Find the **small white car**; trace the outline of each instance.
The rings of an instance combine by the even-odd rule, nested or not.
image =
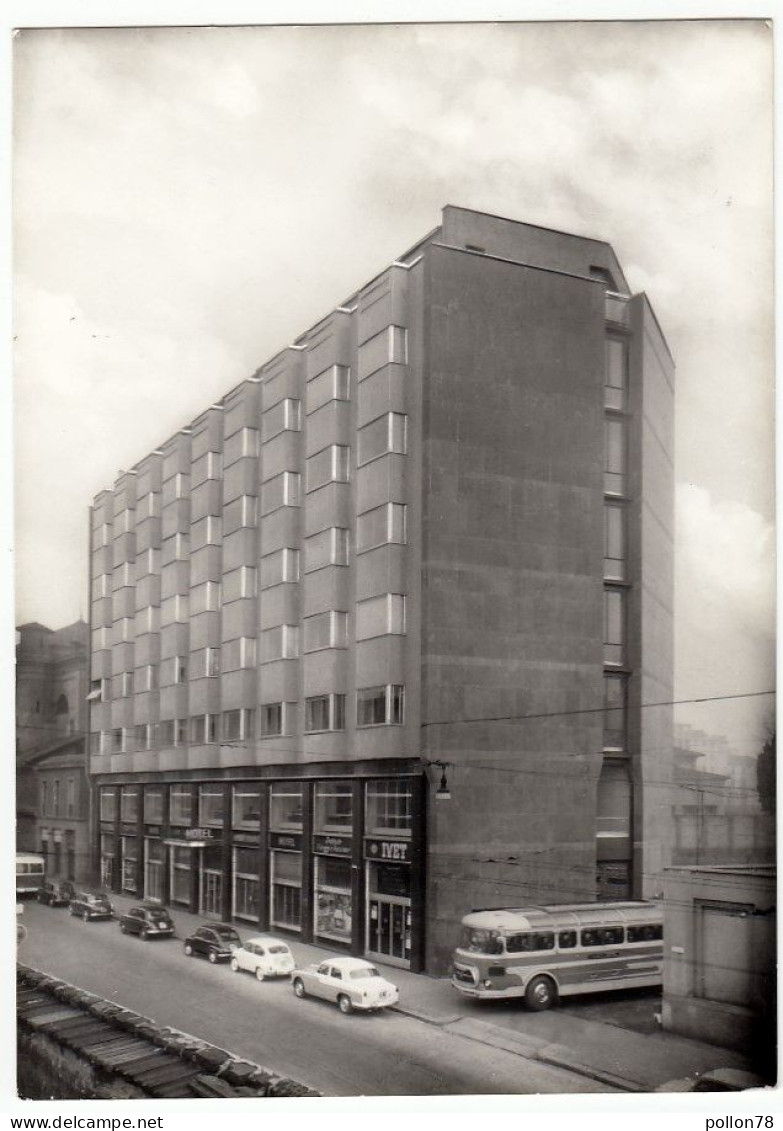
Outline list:
[[[234,950],[230,964],[233,971],[250,971],[260,981],[269,976],[287,976],[295,969],[295,961],[287,944],[272,936],[263,935],[251,938]]]
[[[345,1015],[355,1010],[372,1011],[396,1004],[400,1000],[397,987],[383,978],[375,966],[362,959],[341,956],[329,958],[321,963],[294,970],[291,976],[294,994],[301,999],[309,995],[336,1003]]]

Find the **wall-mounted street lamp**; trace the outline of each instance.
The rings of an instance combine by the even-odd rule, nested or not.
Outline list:
[[[434,760],[426,764],[436,766],[441,770],[440,782],[436,791],[435,796],[436,801],[451,800],[451,793],[447,778],[446,770],[451,764],[441,760]]]

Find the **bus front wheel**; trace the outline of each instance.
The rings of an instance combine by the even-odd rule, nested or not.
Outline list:
[[[525,1001],[528,1008],[533,1011],[542,1011],[548,1009],[555,1003],[557,995],[555,985],[549,977],[539,976],[532,979],[525,990]]]

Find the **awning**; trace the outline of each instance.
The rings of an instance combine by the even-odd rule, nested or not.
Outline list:
[[[193,848],[201,848],[205,847],[215,842],[211,842],[204,840],[165,839],[163,842],[166,846]]]

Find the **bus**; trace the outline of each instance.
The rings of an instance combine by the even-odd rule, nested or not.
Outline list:
[[[592,992],[661,985],[663,976],[663,921],[661,908],[651,902],[616,902],[568,904],[521,908],[476,910],[462,918],[462,939],[454,954],[452,985],[466,997],[497,1000],[523,998],[529,1010],[546,1010],[561,997]]]
[[[33,894],[37,892],[45,880],[45,861],[43,855],[28,853],[16,853],[16,890],[17,896]]]

